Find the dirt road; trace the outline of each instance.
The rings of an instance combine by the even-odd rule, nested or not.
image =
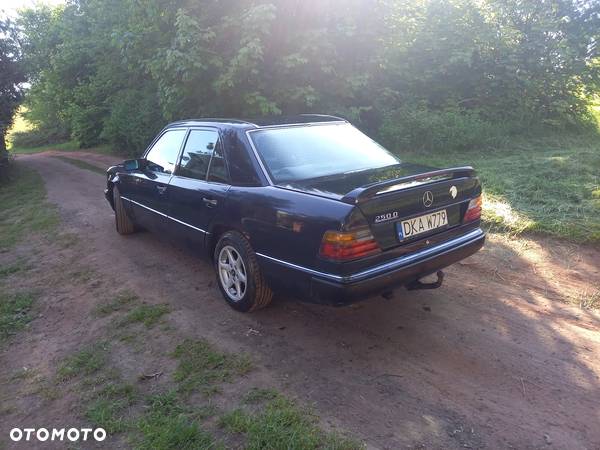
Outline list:
[[[483,252],[449,269],[443,289],[418,292],[398,291],[393,301],[375,297],[353,307],[337,309],[304,304],[280,296],[269,309],[250,315],[241,315],[228,308],[217,290],[210,264],[146,232],[122,238],[114,230],[113,213],[102,194],[104,177],[43,154],[19,157],[19,161],[37,170],[45,179],[49,200],[59,206],[67,228],[82,238],[82,261],[114,281],[115,287],[128,286],[146,297],[171,304],[177,329],[189,337],[206,337],[229,349],[248,352],[262,369],[262,373],[289,394],[314,407],[324,421],[348,430],[373,448],[525,448],[600,449],[600,315],[564,301],[600,285],[600,251],[545,239],[490,239]],[[109,158],[95,156],[94,163],[109,162]],[[86,154],[69,154],[84,159]]]

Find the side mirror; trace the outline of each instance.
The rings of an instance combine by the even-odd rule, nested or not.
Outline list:
[[[145,159],[133,159],[131,160],[127,160],[123,162],[124,169],[127,171],[143,170],[147,165],[147,163]]]

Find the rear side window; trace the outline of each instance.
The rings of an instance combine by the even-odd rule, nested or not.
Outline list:
[[[217,131],[213,130],[192,130],[189,135],[184,148],[177,174],[186,177],[201,180],[206,180],[213,153],[218,145],[218,141],[219,135]]]
[[[230,182],[221,143],[218,142],[213,154],[210,164],[208,177],[208,181],[212,182],[216,182],[225,184],[229,184]]]
[[[227,144],[223,148],[227,162],[231,184],[238,186],[260,186],[260,180],[257,175],[256,171],[250,159],[248,144],[241,141],[237,133],[233,130],[226,129],[222,131],[222,137]]]
[[[165,132],[154,144],[146,156],[146,160],[148,161],[148,169],[156,172],[160,172],[169,174],[173,172],[177,161],[177,159],[186,131],[185,129],[178,129]]]

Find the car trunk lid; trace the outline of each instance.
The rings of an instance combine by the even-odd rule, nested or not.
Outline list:
[[[472,167],[459,167],[440,170],[425,166],[404,163],[384,168],[363,171],[318,179],[299,181],[282,187],[335,199],[354,205],[363,213],[376,240],[383,250],[416,241],[460,225],[469,200],[478,193],[479,184]],[[408,228],[418,232],[408,236],[399,230],[405,221]],[[420,221],[416,218],[433,214]],[[419,229],[424,223],[426,229]]]

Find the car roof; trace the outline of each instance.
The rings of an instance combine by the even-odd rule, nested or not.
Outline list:
[[[329,115],[309,114],[303,114],[295,116],[286,116],[268,117],[251,120],[245,120],[225,118],[212,118],[190,119],[170,123],[166,128],[180,126],[231,126],[252,129],[290,125],[298,125],[316,123],[322,123],[346,121],[345,119]]]

